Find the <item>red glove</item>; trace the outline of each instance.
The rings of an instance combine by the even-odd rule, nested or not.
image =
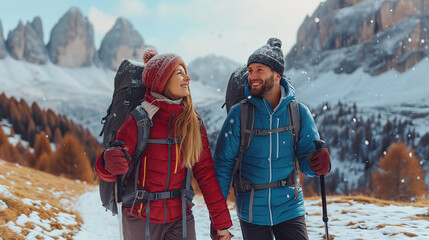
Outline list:
[[[330,158],[329,152],[327,148],[323,148],[315,152],[311,159],[310,164],[312,170],[318,175],[325,175],[329,173],[331,167]]]
[[[110,147],[104,152],[105,168],[105,169],[113,175],[117,176],[118,175],[124,175],[128,172],[129,167],[127,159],[128,154],[125,151],[125,150],[120,147]]]

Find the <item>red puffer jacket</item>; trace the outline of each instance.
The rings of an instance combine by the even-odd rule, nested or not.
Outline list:
[[[140,169],[138,183],[144,187],[148,192],[162,192],[181,188],[186,176],[186,169],[182,163],[182,157],[178,150],[180,145],[176,144],[169,145],[148,143],[146,148],[141,157]],[[204,126],[202,126],[201,133],[203,149],[199,160],[192,169],[193,174],[200,188],[214,225],[215,230],[231,227],[232,223],[226,203],[215,175],[215,171],[206,131]],[[153,125],[151,128],[149,139],[168,139],[169,120],[172,115],[172,119],[170,126],[172,137],[175,137],[174,132],[174,124],[177,117],[184,108],[180,105],[168,104],[164,102],[157,101],[148,93],[145,100],[160,108],[152,119]],[[150,221],[156,223],[172,222],[181,219],[182,215],[182,206],[180,198],[173,199],[159,200],[150,202]],[[134,153],[137,141],[137,127],[133,116],[129,116],[117,132],[116,141],[122,141],[126,143],[123,146],[131,157]],[[101,153],[96,162],[96,170],[102,180],[109,181],[114,181],[117,179],[101,166]],[[133,216],[146,220],[145,203],[134,207]],[[171,156],[170,167],[170,173],[168,177],[169,162],[168,161],[169,147]],[[192,213],[189,205],[188,207],[188,214]],[[130,207],[126,210],[130,214]]]

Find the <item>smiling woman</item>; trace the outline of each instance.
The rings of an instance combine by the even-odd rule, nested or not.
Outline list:
[[[212,222],[212,235],[217,239],[229,240],[231,236],[227,229],[232,226],[230,215],[217,181],[208,141],[206,129],[199,115],[195,112],[190,92],[189,84],[190,78],[187,74],[187,69],[185,63],[181,57],[175,54],[159,54],[153,49],[148,48],[144,53],[143,58],[145,65],[142,75],[143,84],[147,87],[145,99],[138,108],[146,111],[150,121],[150,132],[147,146],[139,156],[141,164],[137,165],[135,188],[145,193],[135,204],[130,204],[123,208],[122,223],[124,238],[128,240],[137,239],[185,239],[192,240],[196,239],[194,215],[191,210],[193,194],[190,190],[190,183],[191,171],[198,184],[207,206]],[[96,171],[102,180],[112,182],[116,180],[116,176],[124,176],[128,172],[130,160],[127,156],[134,156],[138,138],[137,133],[137,122],[131,114],[117,132],[115,141],[122,145],[109,148],[99,156],[96,162]],[[132,192],[126,183],[125,195]],[[123,181],[134,182],[133,175]],[[145,124],[139,120],[138,124]]]

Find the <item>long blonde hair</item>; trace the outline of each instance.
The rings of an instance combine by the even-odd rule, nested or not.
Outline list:
[[[176,137],[180,137],[181,139],[179,150],[182,154],[183,158],[183,166],[192,168],[198,162],[202,149],[202,142],[200,128],[200,124],[196,113],[193,106],[191,95],[187,95],[189,96],[184,97],[181,103],[183,106],[183,110],[177,118],[175,122],[174,130]],[[169,90],[165,88],[164,96],[169,96]]]

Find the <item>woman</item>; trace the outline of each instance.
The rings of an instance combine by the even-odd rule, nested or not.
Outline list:
[[[187,174],[187,168],[191,168],[194,176],[198,183],[209,211],[217,239],[231,239],[232,236],[227,229],[232,226],[229,212],[216,177],[205,128],[201,120],[194,111],[189,86],[190,78],[187,74],[186,66],[181,57],[173,54],[158,54],[154,49],[149,49],[144,52],[145,67],[142,76],[143,83],[147,88],[144,101],[141,105],[146,111],[153,124],[150,132],[149,139],[158,139],[177,138],[181,141],[173,141],[168,144],[148,143],[140,158],[140,164],[138,168],[138,184],[150,193],[159,193],[173,190],[181,189]],[[196,239],[194,220],[190,206],[187,203],[186,222],[182,220],[182,197],[173,197],[156,200],[141,202],[123,210],[123,231],[125,239],[182,239],[182,235],[185,231],[188,239]],[[115,141],[124,143],[121,147],[111,147],[97,158],[96,171],[101,178],[106,181],[114,181],[116,175],[124,175],[128,170],[130,163],[129,159],[134,153],[137,141],[137,127],[135,119],[130,114],[118,131]],[[145,220],[148,215],[150,220],[147,226]],[[125,192],[131,192],[130,187],[126,187]],[[183,225],[187,231],[182,230]]]

